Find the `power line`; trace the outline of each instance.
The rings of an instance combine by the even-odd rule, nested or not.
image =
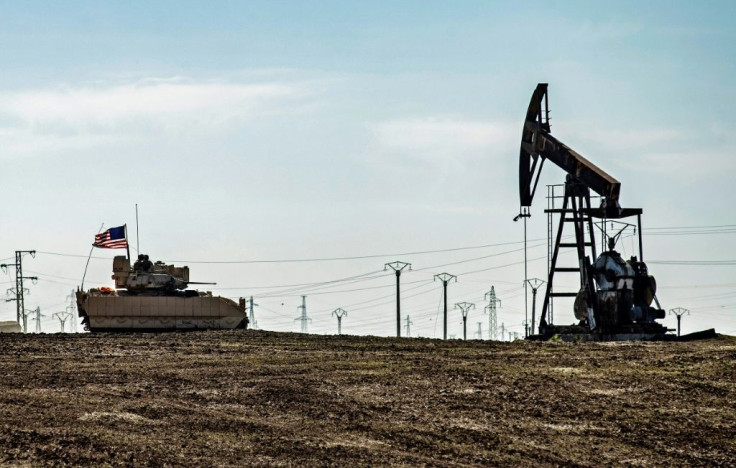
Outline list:
[[[278,285],[260,286],[253,286],[231,287],[222,287],[217,289],[224,290],[257,290],[266,289],[287,288],[305,286],[309,286],[325,284],[332,282],[345,281],[364,275],[372,274],[370,273],[365,273],[365,274],[354,276],[336,280],[329,280],[321,282],[298,283]],[[365,279],[369,279],[387,276],[382,274]]]
[[[261,295],[258,297],[280,297],[294,293],[312,292],[316,290],[325,288],[338,283],[350,284],[356,282],[368,280],[387,276],[380,270],[370,272],[354,276],[321,282],[313,283],[309,286],[300,287],[272,292],[268,294]],[[234,288],[237,289],[244,289],[242,288]],[[376,273],[382,273],[377,275]]]
[[[700,229],[723,228],[736,228],[736,224],[726,224],[724,225],[714,225],[692,226],[676,226],[654,227],[648,227],[643,229],[644,231],[651,230],[656,230],[679,229]]]
[[[74,254],[63,253],[44,251],[37,251],[38,254],[43,254],[47,255],[67,257],[78,258],[90,258],[98,260],[110,260],[110,258],[108,257],[90,256],[86,255]]]
[[[276,293],[260,295],[259,297],[267,298],[297,296],[301,296],[301,293],[308,293],[311,295],[318,295],[333,294],[379,289],[383,289],[391,287],[393,286],[389,285],[368,286],[366,287],[340,290],[324,291],[320,291],[318,290],[323,289],[336,286],[337,285],[328,285],[326,284],[322,286],[317,286],[313,289],[306,288],[295,291],[289,291],[280,294]],[[382,275],[359,280],[351,281],[345,284],[348,284],[360,282],[387,276],[389,275]],[[420,281],[413,281],[405,284],[413,284]]]
[[[376,271],[350,277],[336,280],[321,282],[297,284],[293,286],[305,286],[290,290],[278,291],[263,295],[259,295],[259,297],[281,297],[290,293],[300,293],[309,292],[310,295],[317,294],[330,294],[334,292],[352,292],[361,290],[385,288],[389,286],[381,286],[353,289],[341,291],[334,291],[315,293],[315,290],[324,288],[338,282],[349,283],[378,278],[385,276],[384,274],[373,275],[381,271]],[[508,254],[520,251],[523,249],[515,249],[478,257],[471,258],[449,263],[420,268],[413,271],[425,271],[441,267],[454,265],[476,261]],[[481,272],[513,265],[521,263],[520,261],[508,264],[474,271],[466,274]],[[251,289],[244,287],[234,287],[230,288],[217,288],[221,290],[234,290]],[[273,286],[267,286],[259,288],[252,288],[259,289],[273,288]],[[538,247],[544,244],[539,244],[531,247]],[[543,257],[532,259],[532,261],[538,260]]]
[[[523,244],[524,240],[498,243],[440,249],[394,253],[310,258],[282,259],[231,260],[163,260],[174,263],[209,264],[246,264],[269,263],[298,263],[368,259],[394,256],[394,257],[440,253],[489,248],[502,246]],[[729,233],[736,232],[736,224],[726,224],[722,225],[684,226],[649,227],[642,229],[650,235],[685,235],[703,233]],[[39,254],[77,258],[88,258],[88,255],[45,251],[38,251]],[[527,242],[547,241],[544,237],[535,239],[528,239]],[[91,258],[99,260],[109,260],[109,257],[92,256]],[[13,258],[9,257],[0,261]]]
[[[736,260],[648,260],[646,264],[671,265],[679,265],[702,266],[731,266],[736,265]]]
[[[387,301],[375,304],[377,302],[392,297],[392,295],[386,295],[362,301],[346,306],[351,308],[352,311],[368,309],[384,305],[390,304],[392,301]],[[406,291],[424,287],[427,283],[428,280],[417,280],[406,284],[421,283],[414,287],[406,289]],[[409,298],[425,294],[430,291],[423,291],[416,294],[404,297]],[[501,265],[503,266],[493,267],[468,273],[474,273],[491,269],[500,268],[508,265]],[[336,293],[339,291],[329,291],[331,292],[315,293],[318,294],[327,294]],[[338,292],[349,292],[352,290],[344,290]],[[329,310],[322,310],[318,312],[329,312]],[[541,257],[533,260],[538,260],[545,257]],[[510,264],[511,265],[519,263],[515,262]],[[370,289],[368,288],[358,288],[361,289]],[[364,307],[356,307],[364,305]],[[381,286],[384,287],[391,287],[389,286]],[[380,321],[385,323],[385,320]],[[274,295],[270,297],[277,297]]]
[[[525,249],[521,248],[519,249],[514,249],[478,257],[471,258],[449,263],[441,264],[417,269],[414,271],[422,271],[429,270],[442,267],[451,266],[475,261],[499,256],[522,251]],[[541,243],[533,246],[531,247],[533,248],[539,247],[545,245]]]
[[[681,236],[688,235],[686,236],[697,235],[725,234],[732,234],[736,233],[736,229],[728,229],[726,230],[698,231],[681,231],[663,232],[645,233],[646,237],[653,236]]]
[[[393,303],[393,300],[391,300],[369,306],[365,305],[371,303],[379,301],[385,299],[394,297],[392,295],[388,295],[352,304],[348,306],[352,311],[361,310],[365,309]],[[405,292],[416,289],[426,286],[431,285],[431,281],[427,280],[422,284],[415,286],[416,287],[406,289]],[[405,296],[403,297],[406,299],[418,296],[418,295],[425,294],[430,291],[423,291],[423,292],[411,295]],[[364,307],[354,307],[358,305],[364,305]]]
[[[295,259],[279,259],[245,260],[218,261],[180,260],[163,260],[167,262],[178,263],[203,264],[243,264],[266,263],[289,263],[312,262],[355,260],[388,257],[396,257],[427,254],[451,252],[455,251],[479,249],[510,245],[520,244],[521,242],[509,242],[452,248],[420,251],[407,252],[399,253],[376,254],[336,257],[326,257]],[[534,239],[534,241],[539,241],[544,239]]]

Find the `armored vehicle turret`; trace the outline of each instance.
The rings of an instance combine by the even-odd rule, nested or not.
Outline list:
[[[113,273],[112,278],[115,282],[115,289],[125,289],[130,295],[197,295],[196,291],[185,291],[189,284],[216,284],[212,283],[189,282],[189,270],[188,266],[180,267],[166,264],[160,261],[153,263],[149,260],[147,255],[139,255],[138,259],[131,268],[129,259],[124,256],[116,256],[113,261]]]

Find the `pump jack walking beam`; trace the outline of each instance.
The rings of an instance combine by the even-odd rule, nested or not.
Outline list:
[[[532,96],[527,112],[523,130],[520,150],[519,171],[520,205],[524,207],[530,207],[536,190],[544,161],[548,159],[566,172],[603,197],[606,209],[612,213],[620,211],[620,206],[618,202],[620,190],[620,182],[554,137],[550,133],[549,114],[547,90],[548,83],[539,83]]]

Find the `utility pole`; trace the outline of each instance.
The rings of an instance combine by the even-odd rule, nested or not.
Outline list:
[[[501,305],[501,300],[497,298],[494,286],[491,286],[491,290],[485,293],[484,298],[489,297],[489,304],[485,307],[485,311],[489,314],[489,339],[493,340],[497,340],[497,317],[496,304]]]
[[[534,278],[532,279],[528,279],[526,280],[532,290],[533,295],[532,308],[531,333],[537,333],[536,328],[536,321],[535,313],[536,297],[537,291],[541,285],[545,284],[547,282],[538,278]]]
[[[674,314],[676,316],[677,320],[677,336],[679,337],[681,334],[681,317],[686,314],[689,315],[690,311],[687,309],[681,307],[677,307],[677,308],[670,309],[670,314]]]
[[[478,326],[475,336],[478,340],[482,340],[482,322],[477,322],[477,326]]]
[[[31,319],[36,321],[35,331],[37,333],[41,333],[41,317],[45,317],[47,315],[41,314],[40,309],[41,308],[37,306],[37,308],[33,311],[29,311],[29,314],[34,313],[35,317]]]
[[[338,321],[338,335],[341,335],[341,322],[343,317],[348,315],[347,311],[341,308],[336,308],[332,313],[332,315],[336,316]]]
[[[396,277],[396,304],[397,324],[396,328],[397,332],[397,337],[400,337],[401,326],[400,303],[400,280],[401,272],[408,267],[411,271],[411,264],[409,263],[398,261],[390,263],[386,263],[384,267],[384,271],[388,268],[394,270]]]
[[[16,285],[15,289],[8,289],[8,292],[12,292],[16,295],[15,299],[6,300],[6,302],[14,300],[16,301],[17,314],[17,322],[21,325],[25,334],[27,331],[27,322],[24,304],[24,296],[26,289],[24,289],[23,282],[24,279],[30,279],[34,285],[37,282],[38,278],[34,276],[28,277],[24,277],[22,271],[22,259],[25,254],[30,254],[34,259],[36,251],[34,250],[19,251],[15,251],[15,264],[4,264],[0,265],[3,272],[7,272],[8,266],[15,266],[16,270]]]
[[[525,338],[529,336],[529,323],[525,320],[521,322],[524,327],[525,333]]]
[[[469,310],[475,308],[475,304],[466,302],[455,303],[455,308],[460,308],[462,312],[463,324],[463,339],[467,341],[467,316]]]
[[[411,320],[409,315],[407,315],[405,319],[405,325],[406,331],[405,336],[407,337],[411,337],[410,328],[410,327],[413,323]]]
[[[446,340],[447,338],[447,285],[450,280],[454,278],[457,283],[457,276],[447,273],[442,273],[434,276],[434,280],[439,279],[442,281],[443,285],[444,311],[444,316],[443,339]]]
[[[70,304],[66,307],[66,311],[71,319],[71,332],[76,333],[77,331],[77,326],[78,322],[77,317],[77,312],[75,302],[76,297],[74,289],[72,289],[71,294],[67,296],[70,300]]]
[[[250,328],[255,329],[257,329],[257,321],[255,317],[254,310],[254,308],[259,305],[255,303],[254,304],[254,300],[253,296],[250,296],[249,299],[248,303],[249,309],[249,324]]]
[[[528,321],[528,300],[527,285],[528,277],[527,244],[527,220],[531,215],[530,211],[530,207],[520,206],[520,213],[512,220],[516,222],[521,218],[523,218],[524,242],[524,280],[525,314],[525,320]]]
[[[302,305],[297,308],[301,310],[300,316],[295,319],[301,321],[301,333],[308,333],[308,322],[311,322],[311,319],[307,315],[306,300],[306,296],[302,294]]]
[[[501,328],[501,341],[505,341],[505,327],[503,322],[502,321]]]
[[[67,319],[71,317],[71,314],[67,311],[60,311],[62,312],[57,312],[51,315],[56,318],[60,321],[60,329],[61,333],[65,333],[65,324]]]

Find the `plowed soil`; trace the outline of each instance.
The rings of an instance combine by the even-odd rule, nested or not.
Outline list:
[[[736,339],[724,337],[691,343],[513,343],[300,335],[250,331],[149,334],[0,335],[0,465],[308,466],[415,465],[464,466],[599,466],[616,465],[661,466],[736,466]]]

